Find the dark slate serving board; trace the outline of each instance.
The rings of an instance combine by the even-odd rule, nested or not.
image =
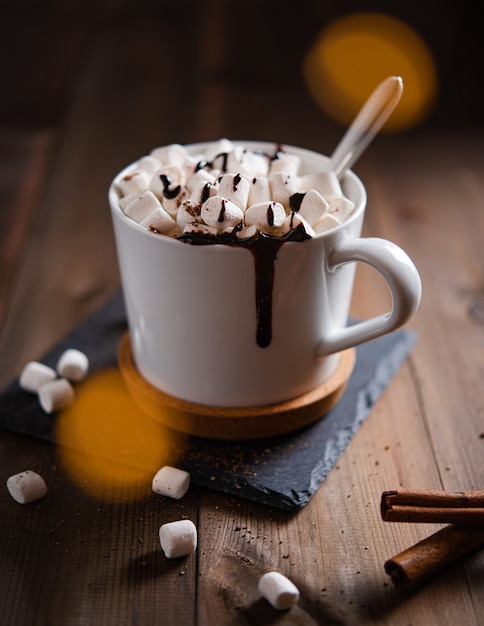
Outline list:
[[[415,334],[406,330],[400,330],[357,347],[356,364],[343,396],[337,405],[320,420],[305,428],[287,435],[262,440],[242,442],[220,441],[189,437],[183,455],[177,464],[190,472],[192,483],[287,510],[296,510],[306,505],[333,467],[412,348],[416,339]],[[89,359],[91,372],[115,365],[118,344],[127,327],[122,292],[118,294],[90,316],[40,360],[53,367],[66,348],[77,348],[85,352]],[[0,396],[0,427],[15,432],[55,443],[55,415],[46,415],[40,407],[36,396],[22,391],[14,380]]]

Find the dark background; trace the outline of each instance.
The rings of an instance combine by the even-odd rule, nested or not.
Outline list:
[[[310,99],[301,78],[301,61],[320,30],[334,18],[357,11],[378,11],[401,18],[423,36],[433,52],[437,65],[439,84],[438,102],[425,122],[426,126],[482,125],[482,121],[483,43],[482,26],[478,0],[444,4],[439,1],[372,2],[308,0],[286,3],[275,0],[3,0],[0,4],[1,89],[0,98],[0,127],[51,127],[62,123],[64,111],[76,96],[71,90],[100,37],[126,31],[126,49],[133,45],[133,55],[146,54],[147,65],[120,59],[119,78],[126,88],[126,97],[143,82],[143,72],[159,71],[159,88],[166,91],[168,79],[174,111],[181,114],[173,115],[164,139],[191,141],[190,129],[177,127],[177,122],[189,108],[198,106],[191,96],[206,83],[236,87],[254,95],[254,108],[235,111],[244,128],[257,112],[257,97],[263,98],[265,86],[280,83],[281,98],[300,90],[300,98]],[[153,60],[149,43],[156,39],[158,24],[160,37],[166,37],[166,26],[169,25],[172,55],[181,71],[172,76],[165,66],[171,59]],[[146,26],[146,50],[140,52],[139,44],[129,38],[129,33]],[[221,58],[217,58],[217,36],[220,40]],[[230,130],[235,131],[236,124],[231,123]],[[108,36],[103,45],[110,45]]]

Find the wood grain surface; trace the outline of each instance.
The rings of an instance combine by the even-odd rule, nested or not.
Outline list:
[[[248,624],[479,625],[484,615],[483,550],[460,560],[409,593],[394,588],[382,565],[386,560],[439,529],[440,525],[386,523],[380,519],[379,504],[382,491],[406,487],[459,491],[484,489],[484,133],[481,126],[427,126],[397,135],[380,136],[354,168],[366,185],[369,199],[364,235],[388,238],[406,250],[422,273],[422,305],[408,326],[419,334],[416,346],[309,505],[293,514],[193,486],[180,502],[155,496],[143,480],[128,492],[99,483],[94,491],[73,478],[58,447],[29,438],[0,431],[0,480],[25,469],[34,469],[44,476],[50,491],[42,501],[22,506],[13,501],[5,488],[0,489],[0,623],[10,626],[136,624],[243,626]],[[296,74],[300,57],[271,40],[263,44],[266,54],[259,58],[263,29],[253,28],[258,50],[248,45],[244,65],[240,61],[235,18],[241,2],[145,2],[99,5],[49,2],[49,12],[34,4],[23,14],[22,3],[11,4],[0,25],[2,47],[11,53],[0,61],[9,89],[3,93],[0,145],[0,388],[16,377],[27,360],[36,359],[119,289],[120,283],[107,198],[107,187],[117,171],[156,145],[231,137],[281,141],[329,153],[344,130],[327,120],[310,99]],[[184,559],[166,560],[159,547],[158,530],[162,523],[186,517],[195,521],[199,532],[198,550]],[[277,613],[257,593],[257,576],[274,568],[289,577],[301,591],[300,603],[289,612]],[[351,314],[365,318],[387,310],[390,296],[372,269],[358,268]],[[259,16],[267,21],[275,6],[261,3]],[[297,42],[304,38],[302,26],[292,31]],[[292,19],[280,18],[288,34]],[[288,69],[297,77],[289,84],[285,76]]]

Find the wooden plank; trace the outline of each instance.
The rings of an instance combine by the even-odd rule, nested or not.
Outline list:
[[[474,560],[438,577],[429,589],[418,594],[411,601],[402,603],[402,594],[394,590],[382,567],[385,560],[439,529],[439,525],[393,524],[385,523],[380,519],[379,504],[381,493],[388,485],[439,484],[439,475],[416,396],[408,396],[413,381],[410,368],[404,367],[392,385],[392,393],[384,396],[347,449],[338,465],[306,508],[294,515],[266,509],[246,502],[215,495],[202,503],[200,527],[200,589],[199,620],[206,624],[210,615],[220,624],[243,624],[248,616],[263,621],[270,611],[257,592],[257,579],[265,570],[276,569],[289,577],[302,590],[298,610],[304,611],[309,624],[311,619],[318,623],[371,624],[391,614],[391,624],[405,623],[414,612],[428,624],[450,624],[462,614],[469,615],[469,623],[478,616],[468,597],[466,567],[476,568],[479,561]],[[440,593],[446,595],[449,584],[453,589],[451,605],[437,601]],[[409,431],[412,435],[411,448],[407,444]],[[402,416],[402,405],[407,409]]]
[[[37,618],[46,623],[58,622],[69,623],[130,623],[155,620],[162,614],[168,623],[193,623],[197,555],[171,561],[165,558],[159,544],[158,532],[161,524],[187,516],[196,520],[197,496],[192,494],[178,502],[152,494],[150,484],[140,484],[136,492],[128,491],[124,497],[122,487],[115,493],[100,480],[99,497],[92,497],[74,484],[50,445],[11,437],[9,455],[2,454],[2,470],[7,476],[32,466],[42,474],[48,486],[48,494],[43,500],[29,505],[19,505],[6,494],[2,494],[1,501],[4,516],[0,531],[0,548],[7,561],[0,573],[2,603],[0,609],[3,623],[36,623]],[[10,437],[2,435],[3,446]],[[159,588],[167,589],[166,595]]]
[[[22,253],[31,234],[32,225],[35,221],[35,212],[40,199],[45,174],[49,165],[50,155],[54,140],[54,133],[48,130],[32,131],[24,131],[12,128],[0,130],[0,144],[1,148],[0,163],[0,215],[3,227],[0,233],[0,324],[4,319],[10,291],[13,287],[17,267],[20,263]]]
[[[386,237],[397,232],[421,268],[424,291],[422,303],[413,323],[419,334],[419,341],[416,350],[416,375],[443,485],[450,490],[476,489],[484,480],[484,465],[481,460],[483,423],[480,392],[483,368],[483,353],[484,339],[478,311],[482,288],[483,252],[481,234],[484,230],[484,216],[480,208],[480,198],[484,190],[479,172],[482,166],[482,151],[478,149],[483,140],[474,138],[474,148],[464,161],[460,141],[453,142],[449,135],[444,146],[436,142],[422,143],[421,149],[414,145],[405,151],[410,165],[405,169],[407,180],[403,184],[397,202],[393,202],[386,191],[386,203],[391,209],[381,213]],[[411,203],[427,217],[417,222],[398,218]],[[427,167],[424,181],[420,174],[425,163],[437,163],[433,168]]]

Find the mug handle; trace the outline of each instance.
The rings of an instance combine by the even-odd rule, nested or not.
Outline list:
[[[414,314],[420,302],[422,289],[420,277],[414,264],[405,252],[395,244],[380,238],[357,238],[343,241],[330,253],[328,261],[328,271],[333,272],[338,266],[351,262],[362,262],[371,266],[379,272],[385,280],[392,294],[393,304],[391,311],[348,327],[334,329],[329,336],[318,344],[316,350],[316,355],[318,359],[357,345],[388,333],[404,325],[407,320]]]

